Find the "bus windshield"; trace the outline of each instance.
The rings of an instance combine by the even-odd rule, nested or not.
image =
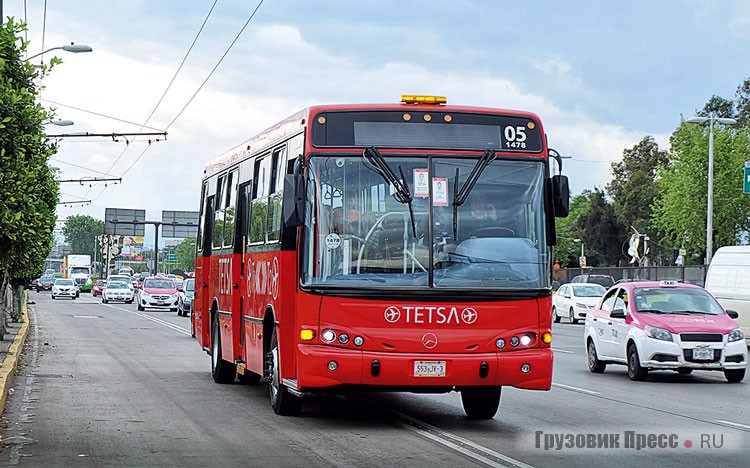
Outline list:
[[[308,286],[365,287],[425,287],[459,289],[503,289],[512,290],[549,287],[549,260],[543,204],[545,166],[543,160],[495,159],[481,171],[462,202],[455,199],[479,161],[479,156],[452,155],[398,156],[389,153],[383,156],[393,174],[404,181],[412,203],[403,203],[403,195],[360,155],[311,156],[308,161],[307,207],[304,234],[303,283]]]

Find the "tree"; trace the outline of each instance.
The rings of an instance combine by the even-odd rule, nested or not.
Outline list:
[[[187,238],[177,245],[175,252],[176,252],[178,266],[184,271],[195,271],[195,265],[196,243],[196,238]]]
[[[706,250],[706,221],[708,164],[707,160],[709,131],[708,124],[698,125],[682,122],[671,138],[671,163],[660,172],[662,190],[654,205],[654,224],[665,233],[673,245],[688,249],[688,258],[699,263]],[[748,137],[746,132],[715,124],[714,129],[714,203],[713,208],[714,248],[737,244],[744,233],[750,229],[750,197],[742,193],[742,173],[748,150]]]
[[[554,250],[554,260],[559,261],[561,266],[566,267],[574,267],[579,265],[578,260],[580,252],[580,248],[572,239],[581,238],[581,232],[576,228],[578,220],[583,212],[587,210],[590,202],[589,198],[591,193],[589,190],[585,190],[580,194],[575,196],[571,199],[569,213],[566,218],[555,218],[556,225],[557,243]]]
[[[606,187],[607,192],[612,198],[614,210],[619,222],[626,227],[633,226],[642,233],[648,232],[651,222],[651,206],[659,191],[658,170],[666,166],[668,162],[668,153],[659,149],[658,145],[651,136],[647,136],[631,149],[624,150],[622,161],[612,164],[613,179]]]
[[[664,239],[664,235],[652,224],[652,206],[660,191],[660,187],[658,174],[660,169],[666,167],[669,161],[669,153],[660,149],[652,136],[647,136],[631,149],[624,149],[622,161],[612,164],[613,179],[606,187],[608,193],[612,198],[613,207],[619,223],[632,235],[632,227],[641,234],[647,235],[652,240],[649,258],[661,257],[665,254],[671,255],[673,249]]]
[[[750,78],[746,78],[736,91],[736,104],[738,125],[741,127],[747,127],[750,123]]]
[[[53,113],[45,110],[38,102],[38,91],[34,83],[37,73],[31,63],[20,59],[28,45],[21,37],[21,33],[26,30],[25,24],[16,22],[10,17],[0,28],[0,227],[0,291],[5,292],[8,285],[15,287],[15,305],[11,314],[15,320],[20,309],[21,286],[42,273],[45,259],[51,250],[56,206],[59,198],[58,185],[50,168],[47,164],[48,158],[56,153],[56,145],[46,139],[42,125],[53,117]],[[2,331],[4,314],[0,309],[0,335]]]
[[[63,233],[67,242],[71,249],[71,254],[86,254],[91,255],[94,250],[99,247],[96,241],[97,236],[102,235],[104,231],[104,222],[87,215],[75,215],[67,218],[63,228]]]
[[[589,192],[588,205],[581,214],[575,224],[575,229],[581,234],[579,238],[585,243],[586,248],[585,252],[588,266],[613,266],[618,264],[623,258],[622,246],[628,236],[626,228],[618,221],[612,204],[608,202],[602,190],[596,188],[591,192]]]

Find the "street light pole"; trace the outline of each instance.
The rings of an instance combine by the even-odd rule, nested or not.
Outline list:
[[[579,238],[572,239],[574,243],[580,243],[581,245],[581,250],[580,254],[579,261],[580,266],[585,266],[583,265],[584,253],[584,244],[583,240]]]
[[[714,144],[713,135],[714,121],[726,125],[733,125],[737,123],[736,119],[728,118],[721,118],[717,117],[712,114],[708,117],[691,117],[685,121],[689,123],[701,123],[709,122],[709,137],[708,160],[708,176],[707,199],[706,245],[706,252],[705,263],[707,267],[712,260],[713,244],[713,191],[714,179],[713,174],[714,152]]]
[[[72,43],[65,45],[51,48],[26,58],[22,61],[28,61],[45,53],[55,50],[61,49],[65,51],[74,53],[91,52],[93,50],[91,46],[83,44],[76,44]]]

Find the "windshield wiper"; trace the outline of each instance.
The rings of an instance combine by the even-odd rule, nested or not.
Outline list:
[[[453,228],[454,240],[457,240],[457,215],[458,207],[463,205],[474,186],[484,170],[495,158],[495,151],[491,149],[487,149],[477,162],[460,190],[458,188],[459,169],[456,167],[456,174],[454,186],[453,209]]]
[[[399,179],[376,148],[372,147],[363,150],[363,158],[367,166],[371,167],[375,172],[379,174],[384,181],[394,187],[394,192],[393,197],[400,203],[408,205],[413,235],[416,239],[416,227],[412,204],[413,198],[406,183],[406,179],[401,166],[397,166],[402,179]]]

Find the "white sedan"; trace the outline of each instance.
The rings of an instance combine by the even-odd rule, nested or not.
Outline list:
[[[121,301],[127,303],[132,303],[134,299],[134,294],[127,283],[113,281],[109,281],[106,285],[102,293],[102,303],[107,303],[111,301]]]
[[[569,283],[561,286],[553,296],[552,317],[555,323],[559,323],[562,316],[566,317],[570,322],[574,324],[581,320],[585,320],[588,311],[597,305],[602,296],[606,293],[606,289],[601,285],[593,283]]]
[[[51,298],[54,299],[61,297],[68,297],[72,299],[76,299],[79,295],[78,287],[73,279],[65,278],[57,278],[54,282],[51,289]]]

